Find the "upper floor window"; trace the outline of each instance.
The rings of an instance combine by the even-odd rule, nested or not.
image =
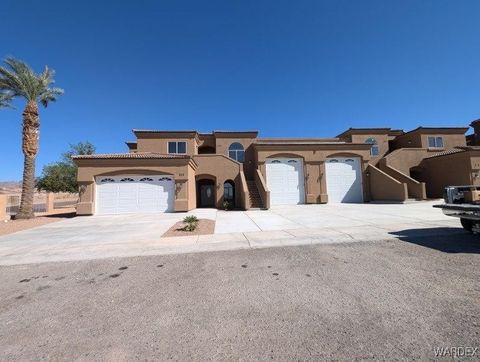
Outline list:
[[[185,141],[170,141],[172,142],[168,142],[168,153],[171,154],[186,154],[186,148],[187,146]]]
[[[234,143],[232,143],[229,147],[229,157],[239,162],[244,162],[244,148],[240,143],[236,142]]]
[[[436,136],[429,136],[428,139],[428,147],[431,148],[442,148],[444,147],[443,138],[444,137]]]
[[[370,155],[374,157],[379,155],[379,147],[376,140],[373,138],[369,138],[365,140],[365,143],[370,144],[371,144],[370,153]]]

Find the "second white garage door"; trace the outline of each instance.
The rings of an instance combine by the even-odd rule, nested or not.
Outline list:
[[[290,204],[303,204],[305,199],[304,186],[303,159],[295,158],[278,158],[274,159],[270,159],[266,161],[266,168],[267,186],[270,192],[270,201],[271,205]]]
[[[170,212],[174,211],[174,180],[171,176],[155,175],[136,176],[127,175],[123,176],[104,176],[96,178],[96,214],[146,213],[157,212]]]
[[[325,164],[326,180],[327,186],[328,202],[337,203],[348,203],[363,202],[363,192],[362,181],[361,164],[359,158],[328,158]]]

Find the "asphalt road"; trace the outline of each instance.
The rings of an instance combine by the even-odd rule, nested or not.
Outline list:
[[[412,238],[407,240],[292,247],[75,262],[48,263],[0,268],[0,360],[168,360],[311,360],[328,359],[343,360],[366,359],[434,359],[434,347],[480,347],[480,238],[465,234],[440,238]],[[480,358],[480,350],[474,358]]]

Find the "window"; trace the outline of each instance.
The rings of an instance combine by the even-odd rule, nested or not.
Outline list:
[[[172,142],[168,142],[168,153],[171,154],[186,154],[186,142],[184,141],[174,141]]]
[[[105,178],[101,180],[101,183],[112,182],[113,182],[115,181],[111,178]]]
[[[159,181],[172,181],[172,179],[168,177],[163,177],[159,178]]]
[[[141,182],[145,182],[149,181],[150,182],[154,181],[153,179],[148,177],[145,177],[140,179]]]
[[[231,180],[224,182],[224,200],[226,201],[230,201],[230,202],[234,200],[234,186],[233,181],[229,181]]]
[[[369,139],[365,140],[365,143],[370,144],[371,144],[370,153],[370,155],[374,157],[379,155],[379,148],[377,142],[374,138],[367,138]]]
[[[428,147],[431,148],[443,148],[444,146],[443,141],[443,137],[437,136],[429,136],[428,139]]]
[[[244,148],[240,143],[236,142],[237,143],[232,143],[229,148],[229,157],[239,162],[244,162]]]
[[[130,178],[126,177],[128,178],[123,178],[119,181],[122,182],[134,182],[134,179]]]

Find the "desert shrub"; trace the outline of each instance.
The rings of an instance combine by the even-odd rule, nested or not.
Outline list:
[[[186,224],[183,229],[190,232],[195,230],[197,228],[198,224],[199,221],[197,217],[193,215],[189,215],[191,216],[186,216],[183,220],[184,223]]]

